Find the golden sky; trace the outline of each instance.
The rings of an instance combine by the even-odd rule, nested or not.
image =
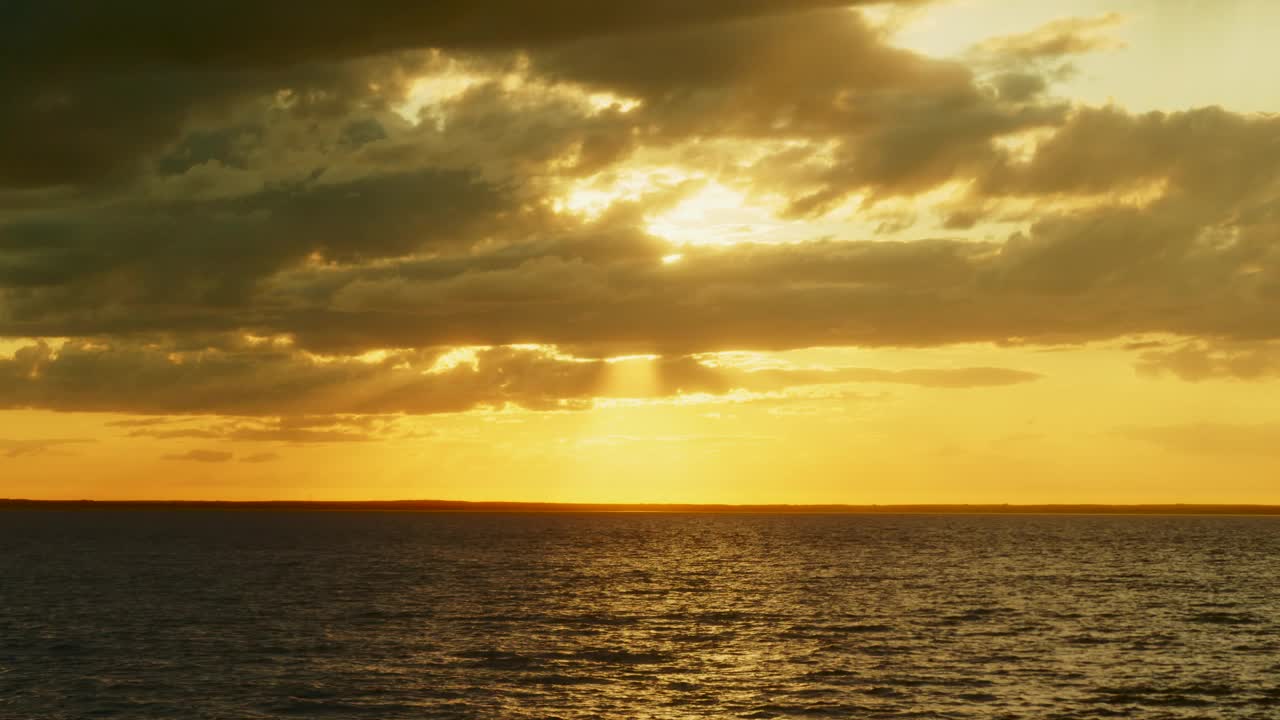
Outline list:
[[[11,74],[0,94],[0,390],[0,497],[128,499],[443,499],[614,502],[823,503],[1280,502],[1280,197],[1280,84],[1272,82],[1280,4],[1266,0],[949,0],[873,3],[832,0],[659,0],[627,6],[586,0],[322,3],[295,14],[242,0],[198,6],[157,2],[83,7],[55,0],[0,11],[0,45]]]

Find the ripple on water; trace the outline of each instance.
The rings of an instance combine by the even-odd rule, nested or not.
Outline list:
[[[1280,521],[1243,518],[590,515],[112,512],[3,514],[0,532],[0,718],[471,718],[925,718],[1276,718],[1280,712],[1279,613],[1272,580],[1280,574]]]

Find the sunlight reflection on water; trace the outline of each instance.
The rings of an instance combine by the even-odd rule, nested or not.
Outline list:
[[[1280,521],[1262,518],[985,516],[507,515],[251,512],[0,512],[0,718],[160,717],[353,717],[376,718],[1014,717],[1272,718],[1280,714],[1280,611],[1273,579],[1280,575]]]

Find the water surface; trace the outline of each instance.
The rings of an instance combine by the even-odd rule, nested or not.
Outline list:
[[[443,514],[107,510],[103,511],[0,511],[0,718],[729,718],[1280,718],[1280,519],[1237,517],[959,516],[584,514]]]

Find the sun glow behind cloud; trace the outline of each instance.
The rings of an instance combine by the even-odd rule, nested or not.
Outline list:
[[[519,63],[515,68],[504,71],[496,71],[482,67],[470,67],[454,59],[448,59],[436,52],[434,71],[413,80],[403,101],[394,106],[395,113],[413,125],[429,120],[438,132],[443,132],[450,120],[449,105],[469,92],[487,85],[497,86],[503,94],[513,98],[525,96],[544,100],[550,96],[582,106],[589,116],[609,112],[624,114],[632,112],[641,106],[642,100],[607,91],[594,91],[576,85],[546,83],[530,75],[527,61]]]
[[[490,3],[404,3],[399,12],[365,17],[337,5],[250,49],[200,25],[184,52],[106,32],[17,43],[25,71],[0,88],[0,123],[19,141],[0,151],[0,328],[0,373],[0,478],[19,478],[21,492],[78,496],[445,496],[495,499],[902,500],[1190,499],[1219,492],[1272,500],[1280,454],[1267,452],[1280,378],[1280,342],[1275,335],[1277,148],[1277,86],[1258,71],[1280,58],[1269,36],[1280,5],[1259,0],[1067,0],[1045,3],[964,0],[836,8],[820,0],[761,3],[702,0],[583,12],[571,19]],[[237,38],[267,19],[239,3],[224,10]]]
[[[650,218],[646,226],[650,233],[678,245],[701,245],[722,246],[766,238],[782,224],[768,209],[753,205],[743,193],[711,181],[695,193],[682,199],[673,207]]]
[[[1096,19],[1114,17],[1097,52],[1075,57],[1072,70],[1060,77],[1062,93],[1090,103],[1114,102],[1140,110],[1177,110],[1195,106],[1220,105],[1247,112],[1271,109],[1280,104],[1280,91],[1271,86],[1261,87],[1249,77],[1258,63],[1275,65],[1280,56],[1269,30],[1280,20],[1280,6],[1269,0],[1224,0],[1212,4],[1188,0],[1065,0],[1011,3],[1000,0],[956,0],[912,11],[888,13],[881,19],[887,23],[896,44],[940,58],[959,57],[989,38],[1019,34],[1070,18]],[[1176,57],[1177,72],[1170,72],[1169,63]]]

